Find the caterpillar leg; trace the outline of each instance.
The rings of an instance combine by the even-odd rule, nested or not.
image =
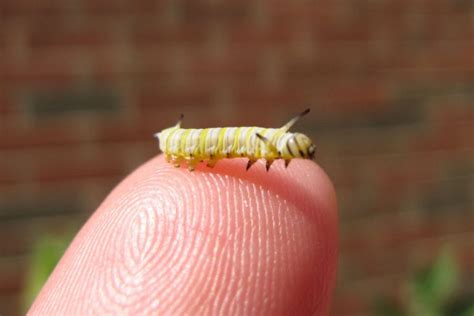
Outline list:
[[[196,166],[197,165],[199,161],[198,160],[191,158],[193,159],[186,159],[189,172],[190,171],[194,171]]]
[[[266,163],[266,169],[267,173],[269,171],[270,167],[274,161],[275,160],[267,160]]]
[[[172,155],[171,157],[170,155],[169,162],[172,164],[177,168],[179,168],[182,162],[182,158],[177,156]]]
[[[285,167],[286,169],[291,161],[290,159],[285,159]]]
[[[250,159],[249,158],[248,163],[246,169],[246,170],[250,170],[248,169],[258,160]]]
[[[214,160],[208,160],[207,165],[207,167],[212,168],[216,165],[217,161],[218,160],[212,159]]]

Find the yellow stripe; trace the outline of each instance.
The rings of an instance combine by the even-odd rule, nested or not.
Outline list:
[[[285,134],[285,132],[281,129],[277,129],[273,136],[272,137],[272,142],[275,139],[279,139],[281,136]]]
[[[222,154],[222,152],[224,148],[223,140],[224,140],[225,133],[228,128],[221,128],[221,129],[218,136],[218,143],[216,153],[218,155]]]
[[[199,132],[198,139],[198,143],[196,144],[192,144],[194,145],[194,149],[193,154],[196,158],[200,158],[201,154],[200,149],[200,142],[199,144],[200,139],[200,135],[201,135],[203,131],[201,129]]]
[[[238,127],[236,131],[235,130],[234,142],[232,150],[232,155],[236,156],[237,155],[237,151],[239,143],[241,130],[241,127]]]
[[[191,129],[185,129],[183,134],[180,136],[180,140],[179,149],[181,155],[184,156],[186,155],[186,149],[187,139],[190,133]]]
[[[250,141],[249,143],[251,137],[253,134],[254,129],[255,131],[255,127],[250,127],[247,132],[246,138],[245,141],[247,152],[247,153],[251,151],[249,150],[255,146],[250,147],[251,143],[250,145]]]
[[[285,131],[284,131],[280,128],[281,129],[277,129],[273,136],[271,141],[275,144],[275,149],[276,147],[278,151],[278,146],[277,146],[280,139],[285,133]],[[280,153],[283,154],[283,152]]]

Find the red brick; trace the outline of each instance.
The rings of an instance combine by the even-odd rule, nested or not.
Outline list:
[[[285,19],[289,22],[296,22],[300,19],[306,19],[311,18],[309,21],[318,26],[323,21],[325,17],[333,18],[336,14],[338,7],[337,3],[328,1],[316,3],[317,2],[298,2],[296,1],[290,2],[278,0],[272,0],[266,2],[264,9],[267,14],[277,23],[280,19]]]
[[[389,194],[398,188],[410,191],[424,182],[435,177],[439,171],[439,160],[433,159],[433,153],[426,152],[428,153],[407,152],[405,157],[399,155],[394,157],[395,159],[394,163],[390,163],[386,160],[385,165],[382,165],[379,171],[379,189],[384,190]],[[420,166],[421,161],[424,163]],[[407,186],[404,189],[403,186]]]
[[[460,100],[451,100],[440,102],[440,107],[437,111],[433,113],[433,118],[434,124],[442,128],[454,126],[462,124],[474,124],[474,108],[470,105],[467,96],[465,101],[461,96]]]
[[[0,263],[0,294],[5,294],[19,291],[22,287],[26,263],[25,257],[17,257],[3,258]]]
[[[7,50],[8,41],[6,37],[7,31],[8,30],[2,29],[4,30],[0,30],[0,56],[4,56],[5,57]]]
[[[90,18],[106,18],[110,17],[117,18],[124,18],[131,15],[149,16],[152,18],[156,19],[155,15],[165,9],[166,9],[166,1],[143,0],[137,1],[116,0],[118,1],[104,0],[82,0],[80,4],[80,13]]]
[[[278,109],[288,107],[295,108],[296,112],[298,106],[303,107],[307,106],[305,103],[308,98],[309,94],[301,91],[285,88],[274,90],[265,89],[261,87],[249,85],[249,87],[240,87],[236,92],[236,102],[246,110],[243,114],[249,110],[257,111],[260,109],[264,109],[273,108],[272,113],[277,114]],[[261,118],[263,115],[259,115]]]
[[[143,128],[143,134],[146,140],[151,136],[163,129],[174,125],[177,121],[181,112],[185,117],[183,125],[184,127],[195,128],[214,127],[220,125],[225,125],[223,122],[222,117],[216,113],[216,107],[210,104],[200,104],[197,103],[193,104],[184,104],[178,108],[173,109],[156,107],[154,109],[150,108],[140,113],[138,119]]]
[[[13,114],[17,110],[18,106],[15,106],[15,105],[12,94],[11,93],[3,92],[0,91],[0,125],[2,124],[2,120],[6,118],[8,114],[9,115]]]
[[[45,146],[56,146],[73,144],[77,144],[83,141],[82,137],[68,128],[68,123],[60,122],[52,122],[47,125],[38,127],[34,129],[23,129],[15,128],[15,126],[0,127],[0,149],[14,149],[29,148]]]
[[[95,141],[103,146],[110,144],[112,145],[116,143],[125,147],[127,143],[131,145],[142,142],[147,143],[149,147],[156,145],[156,140],[153,135],[166,127],[173,125],[177,120],[180,114],[172,113],[164,114],[160,112],[147,112],[148,119],[141,119],[139,125],[126,126],[122,126],[111,124],[102,124],[97,127],[97,133]],[[126,157],[126,152],[122,154]]]
[[[99,49],[113,45],[115,40],[114,35],[111,30],[106,28],[104,24],[94,25],[86,25],[86,26],[79,28],[62,28],[51,25],[48,27],[36,27],[32,25],[30,30],[28,43],[33,51],[51,48],[72,50],[85,49]]]
[[[165,1],[147,0],[141,0],[139,1],[125,1],[126,4],[131,5],[130,11],[136,14],[146,15],[150,14],[152,19],[157,19],[154,15],[155,13],[162,14],[167,8],[170,4]],[[107,13],[109,13],[109,10],[107,10],[109,6],[106,7]],[[106,2],[116,2],[114,1],[110,1],[106,0]],[[96,1],[94,0],[89,1],[96,3]]]
[[[207,52],[203,52],[203,54],[194,54],[189,58],[190,78],[197,81],[200,77],[223,78],[228,77],[237,78],[242,77],[249,78],[256,78],[260,69],[259,60],[256,56],[240,52],[231,52],[226,56],[222,58],[217,58],[210,56]]]
[[[213,2],[215,1],[202,1],[198,2],[190,0],[183,0],[180,4],[180,10],[183,16],[183,19],[193,21],[207,21],[211,20],[216,21],[243,20],[248,19],[252,8],[249,2],[235,1]]]
[[[459,2],[455,2],[444,0],[436,0],[432,1],[428,0],[417,1],[417,7],[420,11],[420,13],[431,14],[442,14],[463,13],[468,13],[473,8],[472,3],[468,1],[464,2],[463,1]]]
[[[73,70],[73,59],[63,55],[40,55],[23,64],[11,63],[7,61],[0,61],[0,84],[5,88],[24,88],[32,85],[37,87],[52,86],[63,86],[70,85],[77,76]]]
[[[363,315],[372,313],[376,299],[384,297],[389,297],[399,301],[400,297],[399,295],[401,290],[403,290],[404,282],[409,276],[397,274],[399,275],[388,275],[380,278],[364,280],[359,280],[350,284],[345,285],[344,288],[336,291],[336,300],[333,304],[333,309],[331,314],[338,315]],[[357,296],[353,294],[357,292]]]
[[[185,44],[187,45],[192,44],[196,45],[200,44],[203,45],[211,38],[210,29],[209,27],[205,27],[201,24],[185,23],[173,28],[164,26],[150,25],[144,23],[144,24],[134,26],[131,33],[131,40],[134,45],[140,48],[144,47],[145,48],[152,46],[153,47],[167,45]]]
[[[236,52],[240,51],[243,49],[249,49],[255,52],[262,51],[270,46],[277,47],[289,45],[291,40],[295,37],[296,33],[294,29],[287,25],[275,25],[270,28],[260,29],[256,29],[255,26],[244,23],[229,26],[225,30],[225,34],[228,44],[228,50]]]
[[[470,72],[474,72],[474,58],[472,57],[474,53],[474,44],[470,38],[463,41],[448,41],[443,44],[445,45],[439,45],[432,48],[429,56],[419,54],[418,57],[417,64],[421,69],[428,68],[440,69],[450,71],[457,70],[463,72],[465,71]]]
[[[21,315],[22,313],[21,309],[20,307],[22,303],[21,300],[21,293],[18,291],[14,291],[16,292],[7,293],[0,295],[0,304],[2,311],[5,315]]]
[[[120,16],[132,12],[132,8],[134,7],[134,2],[130,1],[124,1],[120,0],[116,1],[106,0],[82,0],[81,3],[81,11],[87,14],[87,16],[99,14],[102,15]],[[142,2],[141,0],[136,2]]]
[[[130,77],[135,76],[134,72],[129,70],[128,68],[117,61],[118,58],[109,53],[105,53],[98,57],[98,54],[94,54],[93,61],[89,64],[92,64],[93,71],[90,75],[91,80],[95,82],[97,85],[108,86],[114,86],[118,85],[122,82],[124,77]]]
[[[461,242],[457,244],[458,256],[457,255],[458,262],[464,272],[468,275],[474,273],[474,254],[472,250],[474,246],[474,234],[471,232],[467,232],[463,238],[463,243]]]
[[[366,313],[370,309],[371,305],[364,300],[360,298],[360,295],[336,295],[336,299],[333,300],[332,307],[330,310],[332,315],[344,316],[355,315],[362,315]]]
[[[117,178],[125,174],[125,164],[119,159],[107,159],[107,157],[116,157],[125,156],[114,153],[104,153],[97,157],[86,159],[80,156],[75,156],[70,150],[67,154],[59,152],[53,157],[47,159],[38,157],[33,166],[33,174],[32,176],[34,180],[43,183],[61,181],[75,181],[90,178]]]
[[[442,216],[427,220],[419,216],[418,222],[405,220],[398,214],[374,215],[375,219],[360,220],[356,222],[350,222],[344,225],[345,230],[340,240],[340,245],[343,255],[347,257],[347,262],[351,262],[360,269],[372,269],[372,273],[383,275],[396,272],[403,264],[408,268],[412,260],[419,260],[415,245],[424,246],[423,258],[428,261],[442,244],[456,245],[458,239],[463,240],[463,233],[471,231],[474,225],[471,221],[465,221],[463,212],[457,212],[457,214]],[[396,261],[392,260],[395,255],[401,257]],[[376,259],[370,254],[378,253]],[[384,273],[377,272],[377,269],[384,271]],[[381,252],[380,249],[386,249],[386,252]],[[385,262],[384,266],[376,263],[381,263]]]
[[[116,56],[109,53],[96,54],[92,56],[92,61],[97,73],[105,72],[103,78],[110,77],[112,83],[115,75],[115,79],[130,79],[134,86],[145,87],[151,86],[154,87],[168,87],[177,85],[174,78],[178,76],[182,76],[182,72],[186,70],[186,51],[185,47],[178,48],[173,45],[162,47],[151,42],[139,45],[132,51],[131,55],[122,56],[117,52]]]
[[[373,30],[368,26],[361,25],[361,21],[353,21],[354,25],[347,25],[336,27],[329,29],[320,28],[313,32],[313,39],[317,41],[322,43],[334,41],[352,41],[356,42],[361,41],[368,41],[371,39]]]
[[[55,14],[59,13],[63,14],[71,10],[67,6],[67,2],[59,0],[42,1],[28,0],[19,0],[17,1],[2,1],[0,4],[0,14],[6,15],[8,16],[12,15],[27,14]]]
[[[345,113],[345,115],[378,113],[390,110],[389,104],[391,100],[389,86],[374,80],[356,80],[344,82],[334,83],[326,87],[321,98],[330,102],[331,106],[327,109],[340,113]]]
[[[138,108],[144,111],[162,108],[179,109],[184,107],[197,106],[204,110],[210,106],[213,100],[213,94],[214,92],[208,89],[190,89],[185,93],[184,93],[178,89],[166,89],[160,88],[158,84],[156,87],[145,88],[140,90],[137,94],[137,102]]]
[[[473,136],[474,129],[472,123],[461,123],[456,125],[446,126],[441,126],[428,135],[424,135],[414,140],[412,148],[416,150],[428,150],[432,151],[435,150],[452,151],[462,149],[472,149],[474,140],[469,135]]]
[[[38,236],[45,234],[56,234],[60,236],[68,234],[72,235],[71,230],[75,231],[83,220],[82,215],[76,215],[66,212],[65,214],[52,216],[42,216],[42,214],[32,214],[37,216],[33,222],[27,217],[17,219],[6,222],[0,223],[0,254],[11,257],[18,256],[26,256],[31,250],[32,244],[38,240]],[[49,198],[45,195],[49,194],[53,195],[53,192],[44,193],[42,194],[28,198],[39,200]],[[17,199],[25,198],[24,195],[12,193],[11,196]],[[76,185],[74,189],[79,191],[80,187]],[[21,226],[21,232],[17,229]],[[42,190],[47,192],[49,190]],[[57,186],[56,191],[58,190]]]
[[[5,185],[10,185],[15,184],[19,181],[17,172],[16,168],[12,168],[11,165],[5,166],[0,160],[0,186]]]
[[[340,44],[334,43],[324,44],[324,49],[320,49],[313,53],[312,59],[305,60],[293,55],[289,56],[283,75],[285,79],[302,84],[307,82],[313,85],[313,87],[323,84],[328,80],[352,79],[356,80],[369,79],[373,77],[377,80],[386,79],[385,77],[381,78],[379,73],[381,64],[373,54],[367,44],[358,42],[352,43],[344,42]],[[397,66],[402,63],[398,56],[393,59],[386,60]]]

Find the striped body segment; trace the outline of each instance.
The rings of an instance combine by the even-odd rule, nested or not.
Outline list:
[[[179,167],[182,162],[186,162],[190,170],[194,170],[197,163],[207,160],[209,168],[213,166],[220,159],[244,157],[249,159],[247,170],[257,159],[265,159],[267,163],[267,170],[275,159],[284,159],[287,165],[292,158],[313,158],[314,152],[314,146],[307,136],[300,133],[292,133],[287,131],[298,118],[307,113],[306,111],[281,128],[243,127],[231,127],[196,129],[185,129],[180,127],[181,121],[173,127],[164,130],[156,135],[159,140],[160,148],[168,161]]]

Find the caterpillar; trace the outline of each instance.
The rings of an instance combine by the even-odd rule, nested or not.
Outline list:
[[[155,134],[159,141],[159,146],[167,161],[179,168],[183,162],[187,162],[188,170],[193,171],[199,162],[207,161],[207,166],[212,168],[220,159],[244,157],[248,158],[247,170],[259,159],[265,159],[267,172],[275,159],[284,159],[287,168],[292,158],[314,159],[315,147],[310,138],[301,133],[292,133],[288,130],[302,117],[311,111],[307,109],[279,128],[245,127],[235,127],[192,129],[182,129],[181,125],[183,118],[182,113],[176,125]]]

